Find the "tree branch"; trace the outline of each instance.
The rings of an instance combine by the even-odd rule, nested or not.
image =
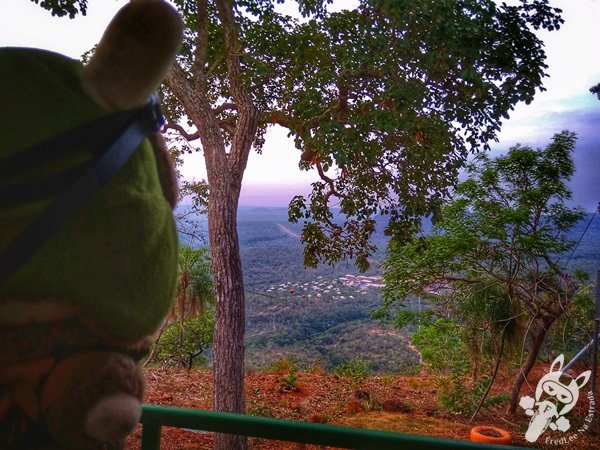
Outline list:
[[[261,113],[260,122],[263,124],[274,124],[279,125],[292,131],[298,135],[303,136],[306,132],[306,127],[304,123],[281,111],[270,111]]]
[[[162,132],[164,133],[168,130],[175,130],[185,139],[189,142],[200,138],[200,135],[198,131],[196,131],[193,133],[189,133],[181,126],[177,124],[164,124]]]
[[[213,109],[213,110],[216,116],[217,115],[225,111],[226,110],[237,110],[237,105],[233,103],[224,103]]]
[[[195,75],[196,74],[204,73],[204,67],[206,63],[206,51],[208,44],[208,9],[206,0],[198,0],[197,3],[198,7],[197,16],[197,23],[198,29],[197,33],[195,53],[191,73]]]
[[[210,184],[213,175],[226,173],[226,159],[224,139],[217,119],[207,96],[207,88],[205,76],[202,72],[197,73],[194,85],[190,82],[181,66],[176,61],[168,71],[166,79],[169,86],[182,105],[187,115],[197,128],[204,151],[204,155],[207,162],[208,175]]]
[[[241,189],[242,175],[247,163],[249,152],[255,138],[258,125],[259,112],[253,103],[241,76],[241,66],[240,62],[241,48],[238,35],[239,31],[235,21],[232,0],[216,0],[217,11],[225,32],[225,38],[226,58],[229,83],[229,90],[238,110],[238,116],[227,163],[228,163],[231,180],[236,189]]]
[[[243,83],[241,75],[240,57],[241,53],[241,46],[235,21],[233,10],[233,4],[232,0],[217,0],[216,4],[219,16],[225,32],[225,42],[227,53],[227,63],[229,82],[229,88],[235,102],[242,107],[248,107],[253,106],[251,99]]]
[[[320,161],[316,161],[315,165],[317,169],[317,171],[321,179],[327,183],[329,187],[329,190],[328,197],[332,195],[338,197],[342,197],[336,189],[334,184],[334,180],[327,176],[324,172]]]
[[[233,136],[235,133],[236,127],[234,122],[230,120],[230,121],[225,120],[219,122],[219,127],[220,125],[221,129]]]

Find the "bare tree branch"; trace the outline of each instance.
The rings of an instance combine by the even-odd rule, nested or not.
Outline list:
[[[303,136],[306,132],[306,127],[304,123],[281,111],[269,111],[262,113],[260,119],[261,123],[266,124],[274,124],[279,125],[292,131],[298,135]]]
[[[181,136],[189,142],[200,138],[200,135],[198,131],[196,131],[193,133],[189,133],[181,126],[177,124],[164,124],[162,132],[164,133],[168,130],[174,130],[178,132]]]
[[[224,103],[213,109],[213,110],[216,116],[217,115],[225,111],[226,110],[235,110],[237,109],[237,105],[233,103]]]
[[[225,32],[226,57],[229,82],[229,90],[238,111],[238,118],[234,132],[228,159],[229,173],[234,186],[239,190],[241,186],[242,175],[247,163],[249,153],[255,137],[258,126],[259,111],[254,105],[241,76],[241,66],[240,62],[241,46],[235,21],[232,0],[217,0],[216,4],[219,16]]]

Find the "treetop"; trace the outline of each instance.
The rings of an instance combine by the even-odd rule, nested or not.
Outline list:
[[[234,2],[175,0],[187,23],[186,40],[178,60],[181,71],[177,79],[189,85],[178,92],[194,91],[208,102],[193,120],[167,85],[163,92],[170,127],[177,129],[187,141],[209,135],[205,109],[211,108],[210,123],[219,125],[224,144],[232,147],[242,112],[258,108],[258,129],[253,142],[259,153],[269,126],[278,125],[287,129],[299,152],[299,165],[302,170],[316,170],[320,178],[309,197],[295,196],[290,203],[290,220],[304,223],[305,264],[310,266],[351,256],[365,270],[374,247],[369,242],[378,214],[390,218],[386,233],[401,240],[419,227],[421,217],[435,215],[443,199],[447,198],[470,154],[487,149],[518,102],[531,103],[537,90],[543,90],[543,79],[547,76],[543,43],[534,32],[540,28],[555,30],[562,24],[561,11],[548,5],[548,0],[525,0],[509,5],[489,0],[361,0],[356,10],[328,11],[329,0],[296,1],[302,19],[279,13],[276,7],[282,1],[248,0]],[[245,161],[233,149],[229,154],[229,161]],[[192,130],[188,132],[178,124],[186,118]]]

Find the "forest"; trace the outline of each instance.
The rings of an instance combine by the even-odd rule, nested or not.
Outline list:
[[[419,366],[419,355],[410,344],[410,335],[416,329],[413,324],[399,330],[372,317],[371,312],[381,306],[383,301],[381,289],[377,287],[358,288],[343,285],[338,279],[348,274],[370,276],[380,276],[388,240],[381,231],[375,236],[378,248],[369,271],[361,274],[351,261],[341,262],[334,266],[322,265],[316,269],[304,268],[301,241],[282,230],[282,226],[295,235],[300,233],[300,226],[287,221],[287,208],[242,207],[238,211],[238,224],[247,300],[246,331],[246,366],[251,369],[263,369],[292,355],[300,368],[309,368],[316,365],[328,371],[347,361],[357,358],[366,361],[371,373],[413,373]],[[600,219],[593,213],[589,213],[568,232],[569,239],[579,243],[574,251],[563,256],[569,271],[581,270],[587,273],[590,281],[594,281],[600,262]],[[196,245],[207,242],[205,216],[199,216],[194,219],[197,223]],[[411,309],[426,308],[426,302],[413,297],[409,303]],[[382,216],[377,230],[383,230],[385,224]],[[577,348],[573,347],[567,352],[567,356],[573,356]],[[423,233],[428,234],[431,224],[425,226]],[[190,238],[182,236],[184,242]]]

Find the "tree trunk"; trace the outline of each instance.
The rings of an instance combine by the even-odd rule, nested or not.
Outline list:
[[[231,192],[220,192],[224,186],[215,186],[211,183],[211,188],[208,212],[209,235],[214,275],[216,298],[215,321],[215,329],[213,346],[214,396],[214,407],[216,411],[241,413],[245,413],[244,377],[245,296],[237,230],[237,197],[232,199]],[[214,449],[230,450],[247,448],[245,437],[226,434],[216,434]]]
[[[492,375],[490,383],[487,388],[485,392],[481,398],[479,403],[470,420],[471,424],[472,423],[483,405],[489,394],[491,390],[493,384],[496,379],[500,365],[502,360],[505,343],[507,331],[507,326],[505,326],[502,332],[500,348],[497,357],[494,369]]]
[[[245,296],[237,230],[237,211],[243,175],[256,134],[260,112],[253,104],[241,78],[240,49],[232,1],[218,0],[216,6],[225,30],[225,42],[229,88],[237,113],[235,128],[230,137],[229,151],[218,119],[209,101],[209,90],[203,69],[194,73],[195,82],[191,82],[181,67],[175,62],[167,76],[169,85],[184,108],[187,115],[197,127],[204,152],[209,188],[208,223],[216,299],[215,318],[215,329],[213,345],[214,397],[214,410],[225,412],[245,413],[244,372]],[[218,450],[243,450],[247,448],[247,437],[216,433],[214,448]],[[205,21],[198,33],[199,58],[195,62],[200,69],[205,62],[202,50],[208,33]]]
[[[143,367],[147,367],[151,363],[152,363],[158,351],[160,340],[162,336],[168,325],[168,319],[165,319],[162,324],[158,332],[154,338],[153,343],[151,349],[152,349],[149,355],[143,364]]]
[[[531,347],[529,351],[528,356],[525,362],[521,367],[513,383],[511,390],[509,406],[507,412],[510,414],[515,414],[518,403],[519,395],[522,386],[536,361],[548,330],[554,321],[554,318],[549,318],[545,320],[541,318],[534,319],[537,323],[538,326],[534,326]]]
[[[178,352],[177,361],[177,368],[182,369],[186,366],[183,358],[184,336],[184,316],[185,312],[182,308],[179,311],[180,316],[179,321],[179,330],[177,340],[177,354]]]

